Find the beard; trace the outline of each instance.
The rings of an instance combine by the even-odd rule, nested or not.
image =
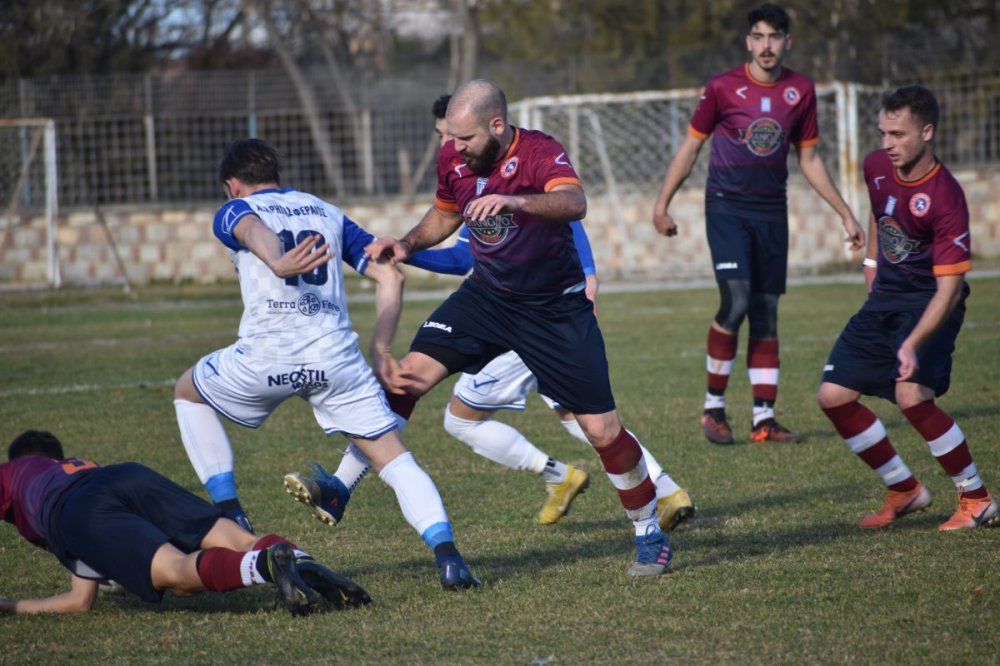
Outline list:
[[[496,162],[500,155],[500,142],[496,137],[490,136],[484,149],[478,154],[466,153],[464,156],[466,161],[466,165],[475,173],[480,174],[485,174],[492,170]]]

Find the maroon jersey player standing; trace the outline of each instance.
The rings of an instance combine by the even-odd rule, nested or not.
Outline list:
[[[789,17],[782,8],[767,4],[749,12],[746,45],[752,61],[714,77],[707,85],[692,118],[688,135],[671,162],[654,208],[653,223],[658,232],[670,238],[678,233],[677,224],[668,211],[671,200],[690,173],[704,142],[713,134],[706,192],[706,231],[721,301],[707,338],[707,390],[701,424],[705,437],[717,444],[731,444],[734,438],[726,416],[725,394],[737,350],[739,328],[745,318],[749,319],[747,362],[753,398],[750,441],[799,441],[799,437],[774,420],[780,364],[777,321],[778,301],[786,286],[788,235],[786,187],[788,174],[787,161],[790,145],[796,146],[799,166],[812,188],[840,214],[851,248],[862,249],[865,234],[835,187],[815,148],[818,138],[815,89],[811,80],[783,66],[784,55],[790,48]]]
[[[635,575],[659,575],[667,569],[672,555],[666,536],[657,525],[655,491],[636,438],[624,428],[615,409],[604,344],[591,303],[584,292],[585,280],[569,224],[586,213],[586,197],[564,148],[549,135],[509,125],[504,93],[489,81],[475,80],[462,85],[452,97],[445,121],[453,139],[438,155],[439,186],[435,203],[416,227],[399,240],[380,238],[369,247],[369,255],[403,261],[415,251],[432,246],[452,234],[463,222],[469,229],[474,266],[472,275],[423,323],[398,371],[383,378],[390,390],[390,404],[405,418],[418,398],[455,371],[474,373],[503,352],[514,350],[538,380],[538,390],[574,413],[584,433],[595,448],[629,518],[634,522],[638,554],[628,573]]]
[[[906,86],[884,96],[878,120],[884,148],[867,156],[863,167],[871,204],[869,251],[864,263],[870,293],[862,309],[850,320],[835,345],[826,364],[818,397],[819,404],[852,451],[878,474],[888,490],[882,507],[860,520],[861,528],[886,528],[901,516],[927,507],[931,502],[930,493],[914,476],[890,443],[883,423],[858,400],[862,394],[883,397],[896,403],[958,489],[958,509],[939,529],[948,530],[977,527],[996,520],[998,507],[983,483],[962,432],[953,419],[934,402],[949,389],[953,347],[962,324],[969,288],[963,277],[971,268],[969,213],[962,187],[933,154],[932,144],[939,117],[937,101],[930,91],[920,86]]]

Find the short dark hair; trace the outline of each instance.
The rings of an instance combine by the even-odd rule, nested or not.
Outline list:
[[[264,183],[280,183],[280,172],[278,155],[274,149],[263,140],[255,138],[248,138],[234,141],[227,150],[220,163],[219,172],[220,181],[224,182],[231,178],[236,178],[248,185],[256,185]]]
[[[432,113],[436,119],[442,119],[446,117],[447,108],[451,98],[451,94],[444,94],[435,100],[432,107]]]
[[[58,438],[48,431],[30,429],[24,432],[16,437],[10,444],[8,448],[8,460],[30,455],[38,455],[60,460],[65,458],[62,445]]]
[[[936,130],[939,121],[940,113],[938,102],[934,94],[924,86],[918,85],[909,85],[884,93],[881,102],[881,109],[888,112],[900,111],[904,108],[909,108],[912,115],[919,120],[922,126],[929,124],[933,125]]]
[[[748,34],[758,22],[765,22],[776,30],[788,35],[790,27],[790,18],[787,12],[782,7],[768,3],[760,6],[750,11],[747,16],[748,26]]]

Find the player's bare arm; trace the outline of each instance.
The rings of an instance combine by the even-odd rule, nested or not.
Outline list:
[[[403,262],[416,252],[436,245],[450,236],[461,226],[462,218],[457,212],[445,211],[432,206],[417,225],[400,240],[381,236],[364,248],[364,253],[372,260],[386,259],[393,263]]]
[[[901,344],[897,354],[900,364],[900,374],[897,381],[908,381],[918,368],[916,353],[920,347],[946,320],[961,299],[964,275],[954,275],[940,276],[936,278],[937,289],[918,322],[910,334]]]
[[[678,190],[691,173],[705,140],[689,134],[682,143],[670,164],[659,194],[654,205],[653,218],[653,226],[659,234],[669,237],[676,236],[678,231],[676,223],[668,211],[670,203]]]
[[[586,196],[582,188],[574,184],[562,184],[545,193],[526,195],[512,195],[490,194],[471,201],[465,209],[465,217],[474,220],[482,220],[499,213],[520,211],[549,220],[560,222],[571,222],[585,218],[587,205]]]
[[[64,614],[84,612],[92,608],[96,600],[98,591],[98,582],[71,575],[71,589],[64,593],[46,598],[18,600],[0,597],[0,614],[22,614],[53,613]]]
[[[237,225],[233,232],[233,236],[266,264],[278,278],[285,278],[311,272],[331,259],[328,242],[316,247],[321,237],[317,235],[305,239],[290,251],[284,252],[279,237],[255,216],[246,215]]]
[[[376,282],[375,301],[375,322],[370,347],[371,361],[377,377],[387,389],[393,392],[402,392],[395,386],[399,383],[398,376],[398,366],[392,354],[391,348],[397,329],[402,306],[402,297],[405,278],[398,266],[386,260],[370,262],[365,270],[365,275]]]
[[[823,162],[814,146],[798,146],[797,150],[799,166],[810,185],[841,217],[846,236],[845,240],[852,250],[862,250],[865,246],[865,235],[861,226],[835,186]]]
[[[875,218],[874,213],[870,213],[869,218],[868,246],[863,266],[866,284],[867,292],[871,293],[873,283],[877,273],[878,238],[877,235],[877,222]]]

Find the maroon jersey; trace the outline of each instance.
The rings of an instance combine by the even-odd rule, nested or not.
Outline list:
[[[583,281],[584,277],[569,223],[556,222],[518,211],[511,213],[503,213],[478,221],[462,218],[468,229],[474,260],[472,278],[501,291],[529,294],[558,293]],[[445,212],[461,212],[473,200],[489,194],[514,195],[545,193],[560,184],[581,184],[562,146],[550,136],[538,131],[515,128],[511,146],[488,174],[477,174],[469,169],[464,159],[455,149],[453,142],[448,142],[440,151],[438,157],[438,187],[435,206]]]
[[[876,150],[865,158],[864,176],[869,192],[872,211],[877,222],[878,258],[877,275],[872,287],[872,294],[906,295],[917,305],[926,303],[936,291],[936,276],[962,275],[971,269],[971,250],[968,207],[962,188],[953,176],[940,162],[927,175],[916,181],[901,181],[885,150]]]
[[[788,173],[787,162],[790,143],[800,147],[815,145],[819,141],[816,114],[816,97],[814,85],[807,77],[785,68],[776,83],[764,83],[751,77],[748,63],[713,77],[708,83],[691,119],[689,133],[703,141],[713,134],[706,192],[741,198],[785,198]]]
[[[76,459],[56,460],[47,457],[28,455],[0,464],[0,515],[6,521],[15,525],[19,533],[30,542],[44,548],[49,544],[46,532],[47,513],[55,499],[73,483],[84,476],[86,472],[99,466],[94,462]]]

